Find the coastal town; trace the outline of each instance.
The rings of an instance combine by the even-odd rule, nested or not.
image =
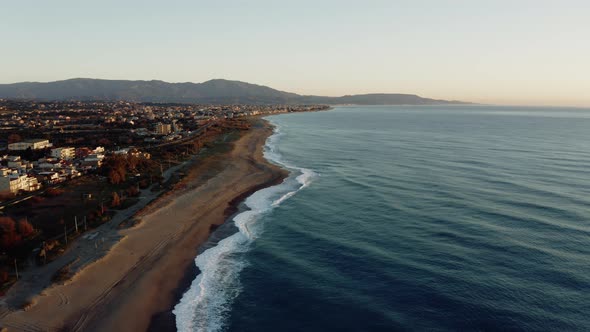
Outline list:
[[[0,193],[20,194],[39,190],[44,186],[59,183],[99,169],[106,154],[125,155],[131,153],[146,159],[151,159],[148,152],[161,146],[187,141],[198,136],[201,130],[219,121],[249,116],[314,110],[325,108],[317,105],[305,106],[199,105],[165,105],[124,102],[39,102],[13,101],[0,99],[0,172]]]
[[[242,119],[271,114],[324,110],[329,107],[322,105],[211,105],[167,104],[125,102],[93,102],[71,101],[47,102],[0,99],[0,295],[6,293],[27,270],[48,264],[68,251],[69,245],[79,237],[93,237],[92,230],[116,219],[118,228],[128,225],[133,213],[178,183],[181,176],[177,169],[199,154],[215,148],[215,143],[221,136],[226,141],[232,132],[245,129],[250,125]],[[45,277],[55,282],[71,277],[68,265]]]

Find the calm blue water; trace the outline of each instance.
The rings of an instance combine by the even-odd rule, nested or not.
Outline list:
[[[203,272],[175,311],[181,331],[279,331],[518,330],[535,331],[590,330],[590,110],[485,107],[481,106],[401,107],[341,107],[329,112],[289,114],[270,117],[280,132],[269,141],[268,157],[289,166],[294,174],[283,185],[258,193],[246,203],[253,210],[235,218],[240,231],[199,256],[197,263]]]

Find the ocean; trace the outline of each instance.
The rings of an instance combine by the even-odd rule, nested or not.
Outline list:
[[[194,261],[201,271],[174,310],[179,331],[475,331],[590,331],[590,109],[465,106],[347,106],[325,112],[284,114],[266,118],[276,126],[275,134],[268,139],[265,155],[270,160],[292,171],[283,184],[259,191],[247,199],[242,212],[215,232]]]

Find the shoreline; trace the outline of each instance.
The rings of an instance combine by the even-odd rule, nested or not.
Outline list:
[[[173,313],[173,310],[180,301],[185,292],[189,290],[194,280],[201,272],[195,264],[191,264],[186,269],[182,278],[173,292],[173,300],[166,310],[152,314],[149,326],[147,332],[173,332],[177,331],[176,322],[176,317]],[[206,243],[217,229],[233,219],[237,215],[248,209],[240,207],[248,197],[260,190],[280,184],[284,180],[284,176],[273,181],[270,181],[254,187],[233,199],[226,210],[226,216],[223,224],[217,225],[212,225],[209,236],[206,241],[202,243],[200,247]],[[219,241],[227,237],[231,236],[231,233],[220,238]],[[201,253],[196,253],[195,257]]]
[[[11,311],[1,318],[2,326],[21,331],[52,330],[62,329],[91,331],[106,330],[159,330],[176,330],[174,316],[171,311],[199,271],[194,262],[198,248],[208,240],[211,233],[239,210],[239,205],[250,195],[259,190],[282,182],[289,172],[266,160],[262,154],[266,140],[272,133],[272,126],[264,119],[252,118],[253,126],[233,142],[231,151],[210,156],[193,166],[186,178],[189,189],[171,193],[154,203],[161,205],[135,217],[143,220],[136,227],[121,231],[122,239],[111,247],[104,257],[86,266],[68,282],[48,288],[36,299],[36,303],[26,311]]]

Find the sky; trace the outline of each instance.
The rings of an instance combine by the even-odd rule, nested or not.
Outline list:
[[[273,0],[162,1],[0,0],[0,83],[31,81],[51,81],[78,77],[143,80],[157,79],[172,82],[200,82],[217,78],[245,81],[295,93],[333,96],[364,93],[409,93],[432,98],[461,100],[482,103],[521,105],[590,106],[590,1],[566,0],[488,0],[417,0],[353,1],[343,0],[287,1]]]

